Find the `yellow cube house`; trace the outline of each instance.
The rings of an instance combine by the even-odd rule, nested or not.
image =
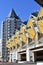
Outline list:
[[[41,33],[43,34],[43,19],[42,19],[38,20],[38,27]],[[39,18],[42,17],[43,17],[43,8],[41,8],[38,15]]]
[[[16,48],[16,44],[13,37],[9,39],[10,42],[13,48],[14,45]]]
[[[32,20],[31,18],[30,18],[27,23],[27,27],[29,27],[33,25]]]
[[[24,33],[24,29],[26,28],[26,25],[23,25],[20,29],[20,33]]]
[[[20,34],[20,37],[24,43],[26,43],[26,39],[27,41],[25,34]]]
[[[19,38],[16,38],[15,41],[19,46],[21,42],[20,42]]]
[[[26,32],[30,35],[28,36],[32,39],[34,39],[35,33],[34,29],[32,28],[28,29],[26,29]]]
[[[43,20],[39,20],[41,21],[38,21],[38,27],[41,33],[43,34]]]
[[[16,32],[15,35],[17,38],[19,34],[19,32]]]
[[[43,7],[42,7],[39,12],[38,17],[42,17],[43,15]]]
[[[38,22],[38,26],[39,25],[43,27],[43,20],[39,20]]]
[[[10,43],[10,42],[7,41],[6,46],[6,47],[10,49],[12,46]]]

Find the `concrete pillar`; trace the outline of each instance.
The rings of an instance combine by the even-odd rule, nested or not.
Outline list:
[[[18,54],[16,50],[16,60],[18,60]]]
[[[34,27],[35,33],[35,45],[39,44],[38,43],[38,31],[39,31],[37,27],[38,26]],[[37,26],[37,21],[35,23]]]
[[[35,35],[35,46],[39,45],[38,44],[38,32],[36,32]]]
[[[22,41],[20,44],[20,49],[22,49]]]
[[[32,57],[33,63],[35,61],[34,54],[34,52],[32,52]]]
[[[18,55],[18,60],[21,60],[21,56],[19,52]]]
[[[21,41],[20,45],[20,49],[22,49],[22,39],[20,37],[20,43]]]
[[[16,46],[16,60],[18,60],[18,55],[17,48],[17,44]]]
[[[30,61],[29,49],[28,45],[29,43],[28,42],[28,38],[27,36],[26,48],[26,61]]]
[[[9,62],[11,62],[11,54],[10,52],[9,58]]]
[[[26,61],[30,61],[29,49],[27,47],[26,52]]]

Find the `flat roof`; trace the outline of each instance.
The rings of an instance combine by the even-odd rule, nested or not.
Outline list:
[[[35,0],[37,3],[43,7],[43,0]]]

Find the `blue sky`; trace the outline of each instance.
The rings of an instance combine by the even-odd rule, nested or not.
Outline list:
[[[14,8],[14,9],[16,13],[21,19],[23,21],[27,20],[32,12],[33,12],[40,9],[40,6],[33,0],[0,0],[0,39],[1,37],[1,26],[2,22],[7,16],[11,9]]]

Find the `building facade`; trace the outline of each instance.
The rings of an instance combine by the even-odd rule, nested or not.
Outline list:
[[[19,30],[20,29],[21,21],[20,19],[16,14],[13,9],[12,9],[9,14],[3,22],[2,25],[2,56],[3,60],[5,60],[9,57],[7,57],[9,54],[8,50],[6,48],[6,41],[10,39],[8,38],[11,38],[13,34],[15,34],[16,29]]]
[[[38,13],[36,11],[36,13],[32,13],[32,14],[29,19],[26,25],[23,25],[19,28],[21,29],[14,34],[16,35],[11,36],[13,37],[9,39],[6,43],[6,47],[9,48],[10,53],[9,57],[10,59],[9,60],[10,62],[14,62],[14,60],[22,61],[35,62],[39,61],[43,61],[43,9],[42,7]],[[36,15],[37,14],[37,17]],[[9,43],[9,44],[8,45],[8,43]]]

